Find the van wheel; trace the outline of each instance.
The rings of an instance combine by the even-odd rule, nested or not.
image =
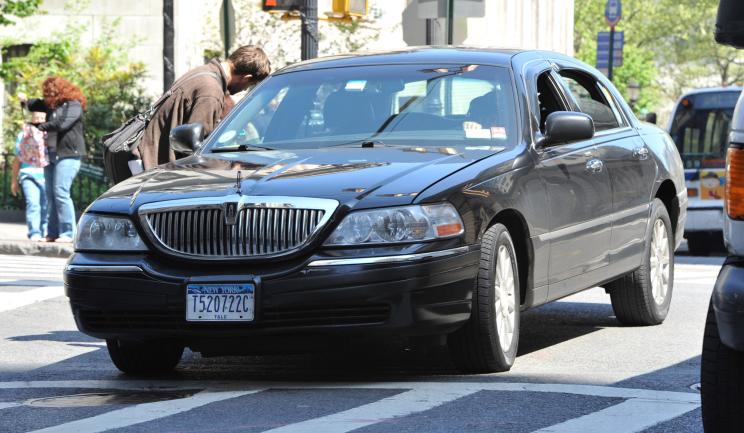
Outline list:
[[[520,315],[519,306],[520,292],[517,263],[514,245],[508,231],[504,225],[496,224],[487,230],[483,237],[479,269],[472,301],[471,317],[463,327],[448,337],[448,345],[453,361],[462,372],[481,373],[508,371],[512,366],[516,357],[519,335]]]
[[[645,252],[640,268],[608,284],[606,288],[610,295],[613,309],[618,320],[625,325],[656,325],[662,323],[668,314],[672,296],[674,267],[674,245],[672,227],[667,211],[660,199],[656,198],[652,203],[650,226],[646,238]]]
[[[118,369],[125,373],[135,375],[155,375],[167,373],[173,370],[180,361],[183,353],[184,347],[173,343],[160,341],[134,341],[114,339],[107,339],[106,343],[110,358]]]
[[[690,255],[697,256],[706,256],[710,254],[711,250],[711,245],[713,242],[712,236],[709,236],[704,233],[695,233],[693,234],[687,234],[685,237],[687,241],[688,249]]]
[[[701,361],[701,396],[703,424],[705,432],[710,433],[741,431],[741,409],[744,405],[744,395],[741,391],[744,387],[744,352],[733,350],[722,343],[719,336],[714,309],[709,305],[705,328]]]

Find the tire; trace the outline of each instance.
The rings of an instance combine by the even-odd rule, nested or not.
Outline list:
[[[701,396],[703,424],[705,433],[741,432],[744,425],[741,420],[741,411],[744,406],[744,359],[744,352],[733,350],[722,343],[720,339],[715,314],[711,304],[709,306],[705,328],[701,361]]]
[[[180,361],[184,350],[183,346],[161,341],[133,341],[113,339],[107,339],[106,343],[110,358],[118,369],[127,374],[149,376],[171,372]]]
[[[674,240],[672,226],[666,208],[657,197],[652,203],[644,255],[641,265],[638,269],[608,284],[606,288],[610,295],[613,309],[617,318],[622,324],[632,326],[643,326],[656,325],[662,323],[668,314],[672,296],[674,271]]]
[[[519,276],[514,245],[507,229],[501,224],[495,224],[485,232],[481,246],[481,257],[473,295],[471,317],[462,328],[448,336],[448,346],[454,363],[461,371],[469,373],[485,373],[509,371],[515,360],[518,346],[520,317],[519,304],[520,297]],[[503,291],[496,289],[503,286]],[[499,301],[504,298],[505,304]],[[500,307],[497,312],[497,302]]]

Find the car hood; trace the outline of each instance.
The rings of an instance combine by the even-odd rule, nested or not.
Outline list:
[[[91,210],[133,213],[142,203],[188,198],[228,196],[237,193],[248,196],[291,196],[331,198],[351,207],[372,207],[410,204],[420,192],[444,177],[477,161],[503,151],[504,147],[484,146],[458,148],[401,147],[310,149],[286,151],[256,151],[198,155],[167,164],[124,181],[112,188],[92,205]]]

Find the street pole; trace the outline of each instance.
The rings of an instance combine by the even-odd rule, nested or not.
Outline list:
[[[448,45],[453,45],[454,21],[454,0],[448,0],[448,9],[447,13],[448,21],[448,32],[447,41]]]
[[[609,46],[608,72],[608,78],[611,82],[613,78],[614,49],[614,43],[615,27],[614,25],[610,27]]]
[[[304,0],[304,4],[301,11],[301,59],[304,60],[311,59],[317,57],[318,47],[318,11],[317,0]]]
[[[173,19],[174,15],[174,4],[173,0],[163,0],[163,86],[164,92],[170,88],[175,79],[174,62],[174,23]]]
[[[230,0],[223,0],[222,10],[223,12],[222,21],[223,23],[224,59],[227,59],[229,56],[230,42],[231,38],[229,20],[229,12]]]

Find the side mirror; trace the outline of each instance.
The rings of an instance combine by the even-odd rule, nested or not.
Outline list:
[[[649,123],[656,124],[657,122],[657,114],[654,112],[650,112],[645,115],[645,119],[644,120]]]
[[[200,123],[192,123],[177,126],[170,131],[169,138],[170,147],[174,152],[182,154],[190,155],[200,148],[204,137],[203,125]]]
[[[592,118],[584,113],[563,111],[559,111],[549,114],[546,120],[545,133],[545,137],[543,141],[543,146],[569,142],[573,141],[591,139],[594,135],[594,124]]]

